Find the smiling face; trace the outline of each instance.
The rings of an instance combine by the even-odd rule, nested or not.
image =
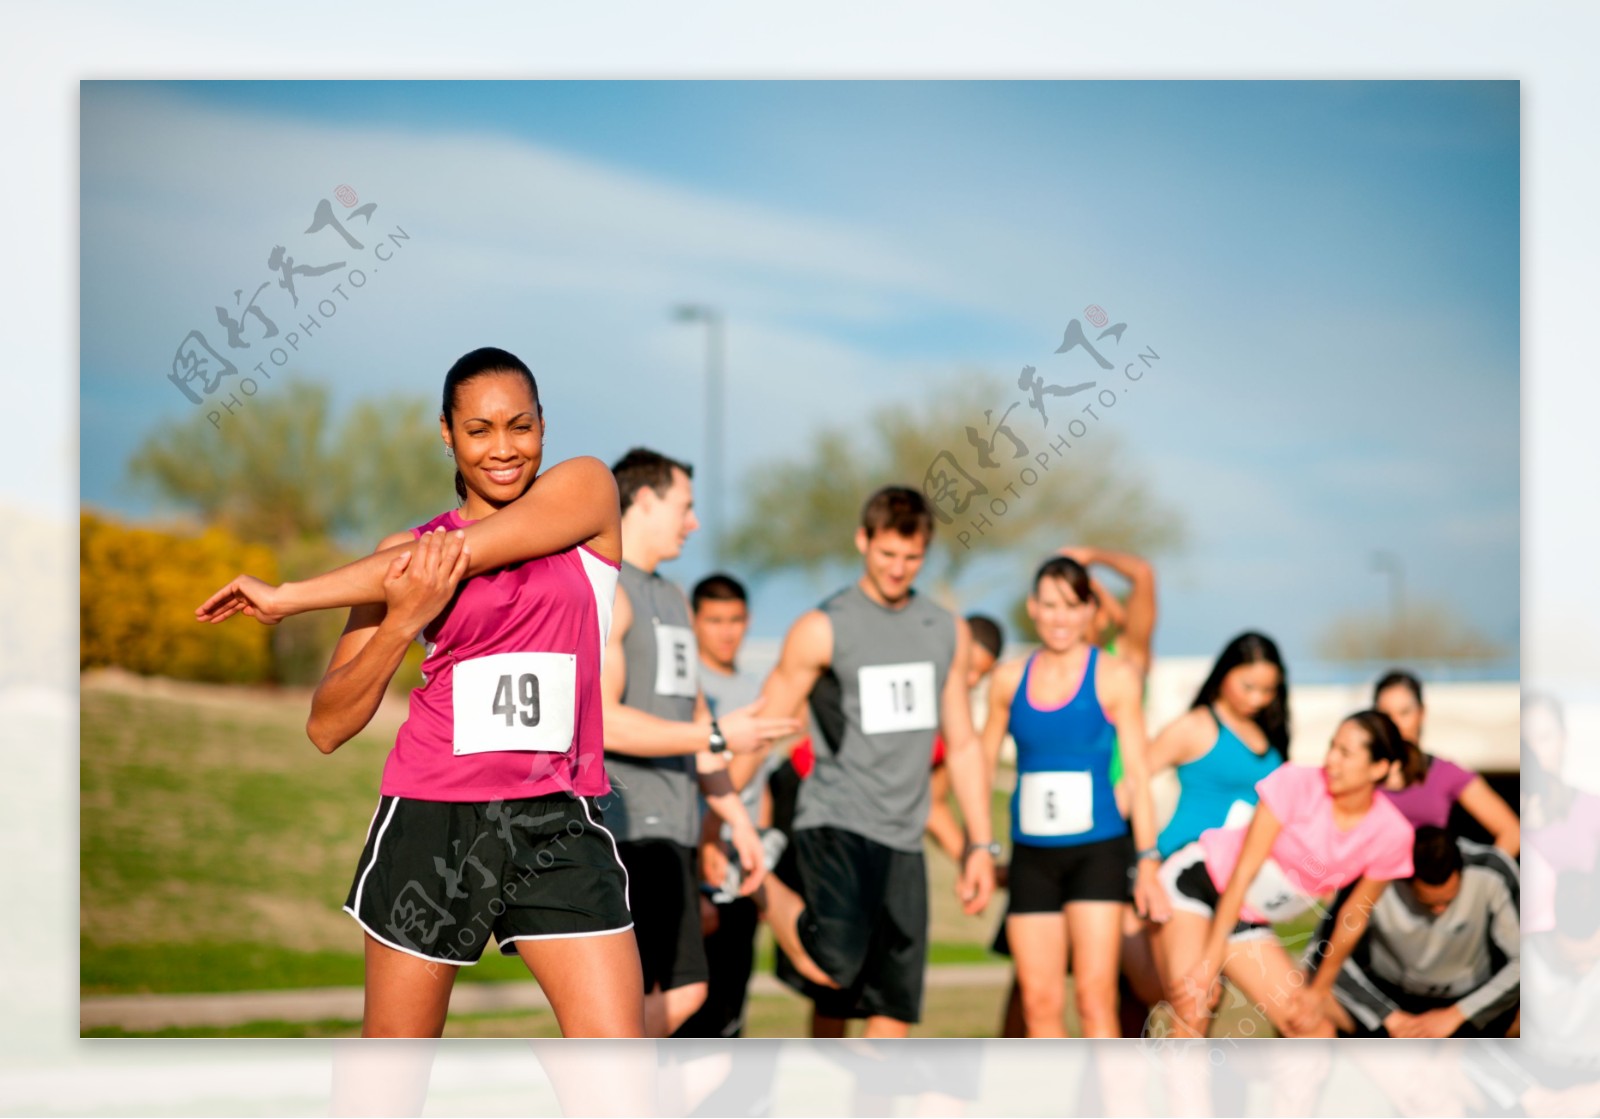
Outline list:
[[[1219,700],[1243,719],[1252,719],[1274,701],[1283,676],[1277,666],[1267,661],[1257,662],[1235,666],[1223,677],[1219,690]]]
[[[1050,576],[1040,579],[1036,589],[1027,601],[1028,614],[1044,647],[1052,652],[1065,652],[1086,639],[1095,613],[1094,599],[1080,599],[1066,579]]]
[[[456,464],[468,491],[463,513],[469,519],[478,519],[522,496],[535,477],[542,462],[543,426],[541,408],[526,379],[513,372],[495,372],[478,376],[457,386],[450,418],[441,416],[441,433],[447,446],[453,448]]]
[[[889,529],[877,531],[869,539],[865,529],[857,529],[856,544],[864,559],[864,578],[874,597],[882,604],[897,605],[905,600],[925,559],[928,542],[926,534],[907,536]]]
[[[1392,764],[1386,761],[1373,762],[1369,737],[1361,725],[1347,719],[1339,725],[1330,744],[1323,766],[1329,794],[1335,797],[1375,787],[1387,777]]]

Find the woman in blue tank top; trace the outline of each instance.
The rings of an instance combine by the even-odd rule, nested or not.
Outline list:
[[[1287,754],[1289,721],[1286,673],[1276,644],[1264,634],[1249,632],[1236,636],[1225,647],[1191,705],[1191,710],[1164,729],[1151,745],[1149,762],[1152,777],[1173,766],[1180,783],[1179,801],[1157,842],[1164,859],[1211,828],[1244,826],[1252,816],[1257,799],[1255,784],[1283,763]]]
[[[1139,914],[1164,921],[1171,911],[1157,877],[1156,831],[1146,775],[1141,676],[1126,661],[1098,650],[1087,639],[1096,599],[1086,570],[1074,560],[1056,555],[1037,571],[1026,608],[1044,647],[1028,657],[998,667],[993,678],[984,741],[992,764],[1008,731],[1016,742],[1018,783],[1011,805],[1013,847],[1006,930],[1017,972],[1028,1036],[1064,1036],[1064,979],[1070,947],[1077,1008],[1085,1037],[1118,1037],[1117,996],[1122,906],[1131,894]],[[1119,738],[1131,793],[1132,832],[1118,809],[1110,776],[1113,742]]]

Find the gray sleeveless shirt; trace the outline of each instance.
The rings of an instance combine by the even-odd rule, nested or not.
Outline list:
[[[680,589],[657,574],[648,573],[623,560],[619,580],[632,608],[633,620],[622,642],[626,665],[623,704],[672,721],[691,721],[696,707],[698,655],[685,597]],[[607,752],[605,765],[615,795],[604,803],[605,822],[619,841],[663,839],[689,846],[697,844],[699,833],[698,782],[693,754],[649,759]]]
[[[830,669],[819,679],[810,696],[815,763],[811,776],[800,786],[795,829],[831,826],[856,833],[893,849],[919,852],[930,803],[930,778],[933,742],[938,727],[941,697],[956,647],[955,616],[917,593],[899,610],[878,605],[854,583],[820,605],[832,625],[833,647]]]

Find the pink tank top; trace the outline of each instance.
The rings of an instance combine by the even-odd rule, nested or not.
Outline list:
[[[603,761],[601,661],[609,630],[619,565],[581,546],[466,579],[453,603],[417,637],[427,651],[421,668],[425,684],[411,692],[409,714],[385,763],[381,794],[433,801],[476,802],[529,797],[564,791],[594,797],[610,791]],[[454,509],[411,531],[416,537],[441,525],[450,531],[468,524]]]

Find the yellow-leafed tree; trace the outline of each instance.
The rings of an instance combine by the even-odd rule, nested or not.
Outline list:
[[[80,670],[114,665],[141,674],[211,682],[248,683],[268,681],[274,676],[270,629],[245,618],[212,627],[195,621],[194,609],[210,594],[243,570],[272,581],[277,581],[277,563],[269,548],[244,542],[219,526],[191,535],[123,525],[85,511],[80,522]]]

